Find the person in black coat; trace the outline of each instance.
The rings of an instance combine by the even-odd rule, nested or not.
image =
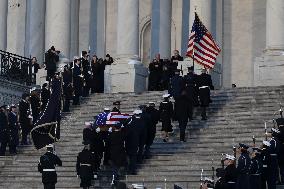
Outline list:
[[[41,95],[41,111],[44,111],[48,102],[50,98],[50,90],[48,84],[48,82],[45,82],[42,86],[41,92],[40,97]]]
[[[33,121],[33,123],[36,122],[39,116],[41,107],[40,106],[40,96],[36,88],[33,88],[30,95],[30,101],[32,113]]]
[[[45,63],[47,72],[47,76],[46,80],[49,81],[50,81],[51,77],[52,79],[56,71],[57,67],[57,63],[59,60],[59,56],[57,55],[61,52],[60,51],[56,51],[54,46],[52,46],[45,54]]]
[[[185,132],[189,117],[192,117],[192,106],[191,108],[188,102],[189,100],[187,96],[185,91],[183,91],[181,95],[181,96],[178,97],[175,102],[175,106],[174,111],[176,115],[175,116],[179,123],[180,133],[180,141],[182,142],[186,142],[185,136]]]
[[[239,158],[238,161],[237,169],[238,171],[237,188],[238,189],[249,189],[249,169],[251,161],[248,150],[249,146],[248,146],[244,144],[240,143],[239,145],[238,152],[240,152],[241,153]]]
[[[76,57],[74,61],[73,74],[73,79],[74,93],[75,95],[73,99],[73,105],[80,105],[80,96],[82,95],[83,79],[83,74],[82,76],[80,61],[78,57]]]
[[[253,148],[252,158],[251,159],[251,163],[249,168],[250,180],[249,178],[250,188],[258,189],[261,189],[261,177],[263,165],[262,163],[262,159],[260,154],[261,150],[258,148]]]
[[[89,96],[89,94],[91,86],[91,70],[90,63],[88,59],[89,59],[89,55],[88,55],[87,51],[82,51],[82,56],[81,61],[82,71],[83,69],[82,73],[84,77],[83,95],[83,97],[85,97]]]
[[[202,70],[202,74],[198,76],[197,85],[199,88],[199,93],[200,105],[202,109],[201,116],[203,121],[207,119],[206,111],[206,107],[208,107],[210,102],[211,102],[210,97],[210,89],[213,90],[214,90],[214,86],[213,86],[211,77],[210,75],[206,73],[206,69],[204,67]]]
[[[150,148],[153,143],[154,139],[155,139],[156,131],[156,126],[160,119],[159,109],[158,111],[155,107],[155,103],[153,102],[149,102],[149,106],[146,108],[146,112],[150,115],[150,119],[151,119],[150,123],[147,127],[147,135],[146,139],[145,148],[144,156],[145,158],[149,158],[150,156]]]
[[[43,155],[40,158],[38,166],[38,170],[41,174],[42,172],[42,182],[44,186],[44,189],[55,189],[55,185],[57,182],[57,176],[55,168],[56,165],[61,166],[62,166],[62,162],[60,158],[55,154],[53,144],[52,146],[51,144],[46,146],[47,150],[47,152]]]
[[[156,58],[149,64],[149,68],[148,68],[150,73],[149,74],[149,81],[148,90],[151,91],[155,91],[159,90],[160,86],[161,79],[163,70],[163,65],[162,61],[158,60]]]
[[[17,154],[17,149],[16,149],[19,144],[19,127],[17,113],[17,107],[15,105],[11,105],[10,108],[10,112],[8,114],[8,118],[10,134],[9,149],[11,155],[13,155]]]
[[[180,77],[180,70],[175,70],[175,74],[170,80],[169,86],[169,90],[168,91],[171,96],[176,100],[181,94],[181,93],[184,88],[184,81],[182,77],[181,75]]]
[[[5,156],[6,148],[9,141],[9,129],[8,124],[7,111],[6,107],[8,106],[4,105],[0,107],[0,144],[1,142],[0,150],[0,156]]]
[[[189,99],[189,103],[192,108],[192,113],[193,111],[193,107],[195,106],[199,106],[198,93],[199,90],[197,84],[197,78],[198,76],[194,73],[193,68],[193,66],[189,67],[188,66],[188,71],[187,75],[184,76],[185,89],[188,97]],[[192,119],[192,116],[191,117]]]
[[[174,50],[173,53],[174,54],[171,58],[170,70],[172,70],[171,75],[172,77],[174,74],[174,69],[175,71],[178,67],[178,63],[179,61],[183,61],[183,57],[179,55],[179,51],[178,50]]]
[[[173,116],[173,107],[172,102],[169,101],[170,94],[164,94],[163,96],[164,100],[165,101],[161,102],[159,108],[160,120],[162,123],[162,129],[163,141],[166,142],[168,141],[168,136],[169,138],[168,132],[172,132],[173,131],[171,123],[171,120]]]
[[[171,62],[168,60],[164,60],[163,62],[162,69],[161,80],[161,84],[160,89],[163,90],[168,90],[169,86],[170,78],[174,75],[174,71],[177,69],[171,67]]]
[[[108,54],[106,54],[106,59],[105,57],[104,64],[106,65],[110,65],[114,62],[112,57]]]
[[[104,91],[104,74],[106,63],[101,57],[98,61],[99,65],[99,76],[98,74],[99,82],[99,93],[103,93]]]
[[[30,131],[31,131],[32,125],[31,125],[32,123],[30,115],[31,114],[30,109],[29,94],[25,94],[25,92],[22,96],[22,99],[19,104],[19,121],[22,131],[22,138],[21,143],[22,145],[26,145],[28,144],[27,139],[27,137]]]
[[[72,100],[73,94],[72,78],[72,74],[70,70],[68,69],[68,65],[65,65],[64,68],[64,70],[62,74],[63,84],[63,112],[69,112],[70,110],[70,100]]]
[[[77,177],[80,177],[81,180],[80,187],[87,189],[93,184],[91,182],[94,178],[94,176],[97,170],[96,163],[95,164],[96,160],[95,154],[91,151],[90,146],[90,141],[84,141],[83,143],[85,146],[83,150],[78,154],[77,159],[76,167]]]
[[[270,152],[270,143],[267,141],[263,141],[263,143],[261,153],[261,157],[263,166],[262,166],[261,183],[261,187],[262,189],[266,189],[267,188],[266,185],[268,184],[269,170],[270,163],[271,159]]]
[[[36,82],[36,74],[37,74],[39,69],[41,69],[40,65],[37,63],[37,58],[35,57],[33,57],[31,61],[31,66],[30,64],[29,72],[31,75],[32,83],[35,84]]]
[[[100,84],[100,71],[101,67],[98,61],[98,59],[96,55],[93,55],[91,63],[92,76],[91,89],[91,93],[98,93],[100,92],[99,88]]]

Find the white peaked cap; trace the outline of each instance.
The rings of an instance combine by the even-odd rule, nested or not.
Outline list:
[[[54,148],[54,145],[52,144],[48,144],[47,146],[46,144],[46,148]]]
[[[263,141],[263,143],[264,145],[269,147],[271,144],[267,141]]]
[[[228,154],[227,153],[225,158],[231,160],[235,160],[235,157],[231,155]]]
[[[142,112],[142,110],[136,110],[132,113],[134,114],[138,115],[136,114],[141,114]]]
[[[166,98],[170,96],[170,94],[165,94],[164,93],[163,98]]]

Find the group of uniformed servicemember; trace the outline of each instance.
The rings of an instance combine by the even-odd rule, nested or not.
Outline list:
[[[282,116],[282,109],[280,109],[280,113],[281,117],[275,120],[277,124],[278,128],[272,128],[270,132],[265,132],[266,138],[262,143],[262,147],[255,147],[255,140],[253,136],[254,144],[251,148],[247,145],[240,142],[238,149],[234,148],[234,155],[226,154],[225,158],[221,160],[222,168],[218,168],[216,171],[216,175],[218,179],[215,184],[215,189],[276,189],[277,184],[284,185],[284,119]],[[210,185],[212,189],[215,181],[207,178],[202,185],[202,189],[211,188],[206,185]],[[238,160],[236,165],[236,154],[240,154]],[[268,137],[270,138],[268,141]]]

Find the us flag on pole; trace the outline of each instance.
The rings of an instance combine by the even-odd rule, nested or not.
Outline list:
[[[195,14],[195,18],[189,38],[187,53],[186,55],[191,58],[198,63],[204,66],[204,67],[212,69],[214,66],[217,56],[220,52],[221,50],[214,40],[212,36],[200,20],[196,12]]]

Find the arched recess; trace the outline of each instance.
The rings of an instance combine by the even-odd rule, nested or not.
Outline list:
[[[140,53],[139,55],[141,58],[142,63],[147,67],[150,62],[150,57],[151,39],[151,21],[150,17],[146,17],[144,20],[144,22],[141,28],[140,35]]]

